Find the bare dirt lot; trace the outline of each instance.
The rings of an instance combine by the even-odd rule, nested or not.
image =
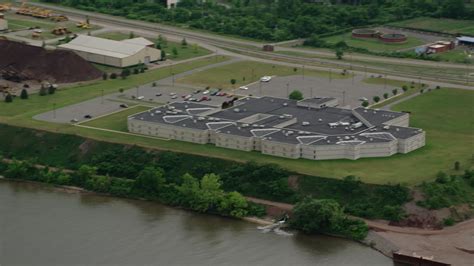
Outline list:
[[[10,78],[19,81],[31,80],[46,81],[53,83],[69,83],[96,79],[101,77],[102,73],[81,57],[70,51],[58,50],[49,51],[42,48],[6,40],[0,40],[0,73],[5,79]]]

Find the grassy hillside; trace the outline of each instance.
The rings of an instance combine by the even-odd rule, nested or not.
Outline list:
[[[405,27],[424,30],[432,31],[436,31],[454,34],[458,33],[463,34],[470,35],[474,35],[474,20],[458,20],[442,18],[442,19],[423,17],[417,18],[408,20],[391,23],[389,25],[401,27]]]

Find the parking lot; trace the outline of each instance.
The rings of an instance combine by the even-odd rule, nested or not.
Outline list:
[[[264,95],[285,98],[294,90],[298,90],[302,92],[305,98],[314,97],[333,97],[338,98],[340,106],[346,106],[357,107],[361,105],[360,99],[364,97],[372,101],[373,96],[378,96],[382,99],[383,93],[389,93],[391,96],[391,92],[395,87],[389,85],[385,86],[384,85],[368,84],[362,81],[366,78],[362,75],[358,75],[353,78],[341,79],[332,79],[310,76],[296,76],[274,77],[268,82],[257,82],[247,85],[248,90],[236,89],[235,94],[260,96]]]

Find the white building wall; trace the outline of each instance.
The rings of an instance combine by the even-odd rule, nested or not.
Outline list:
[[[409,118],[410,118],[408,113],[405,113],[404,115],[391,120],[383,124],[390,125],[404,127],[409,127]]]
[[[300,144],[290,144],[266,140],[262,140],[261,143],[261,152],[264,154],[295,159],[300,158]]]
[[[425,144],[425,133],[424,131],[419,134],[412,137],[404,140],[400,139],[398,143],[398,152],[404,154],[412,151],[419,148],[423,147]]]
[[[207,144],[209,137],[208,130],[202,130],[165,124],[151,123],[143,121],[133,119],[128,121],[128,130],[133,133],[159,137],[184,141],[196,143],[201,144]]]
[[[217,133],[216,136],[215,146],[222,147],[232,149],[247,151],[252,151],[254,146],[253,137],[244,137],[232,135],[230,135],[222,133]]]

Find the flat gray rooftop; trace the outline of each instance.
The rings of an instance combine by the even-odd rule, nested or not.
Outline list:
[[[383,142],[392,141],[396,138],[405,139],[421,133],[420,129],[405,127],[387,126],[383,123],[404,115],[404,113],[363,108],[349,109],[330,107],[319,109],[298,106],[295,100],[270,97],[254,98],[249,97],[236,101],[233,107],[222,110],[216,107],[199,103],[177,102],[132,116],[128,119],[136,119],[145,121],[201,130],[213,130],[221,133],[244,137],[257,137],[273,141],[292,144],[322,145],[331,144],[355,145],[367,142]],[[360,115],[365,121],[360,121],[356,115]],[[315,102],[321,98],[314,98]],[[367,121],[371,125],[366,125]]]

